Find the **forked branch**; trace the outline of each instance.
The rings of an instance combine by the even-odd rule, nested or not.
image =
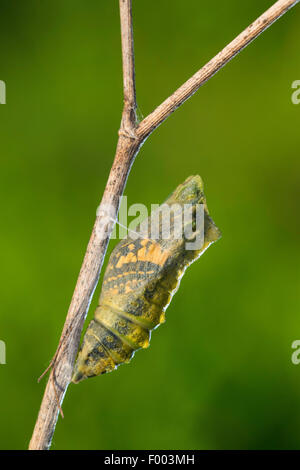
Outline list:
[[[300,0],[279,0],[177,90],[140,123],[136,127],[136,108],[135,87],[131,0],[120,0],[120,8],[123,70],[124,105],[121,124],[115,158],[109,176],[83,262],[71,302],[56,354],[52,363],[52,367],[29,448],[33,450],[38,449],[46,449],[50,447],[59,412],[59,406],[62,402],[71,378],[74,363],[79,344],[81,332],[93,293],[96,287],[108,243],[119,208],[119,197],[122,195],[131,166],[141,145],[154,129],[158,127],[168,116],[197,91],[200,86],[208,80],[246,46],[288,10],[297,4]],[[113,209],[107,218],[107,206]]]

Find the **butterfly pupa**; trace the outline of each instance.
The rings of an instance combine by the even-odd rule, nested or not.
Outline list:
[[[181,236],[162,237],[162,219],[159,215],[162,205],[140,224],[139,238],[130,233],[112,251],[104,276],[99,302],[94,314],[94,318],[87,327],[75,366],[72,381],[77,383],[84,379],[112,371],[123,363],[129,362],[136,350],[148,347],[152,330],[165,321],[165,311],[178,287],[185,269],[203,253],[211,244],[219,239],[221,234],[209,214],[200,176],[191,176],[174,191],[165,202],[164,206],[182,208],[187,205],[193,210],[200,205],[203,209],[203,234],[201,246],[196,249],[187,249],[187,242],[191,240],[186,238],[185,221],[182,217]],[[174,211],[170,220],[171,236],[174,229],[177,215]],[[157,229],[158,237],[153,238],[153,227]]]

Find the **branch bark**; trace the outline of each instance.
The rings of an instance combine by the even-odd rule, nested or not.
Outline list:
[[[71,378],[74,363],[80,340],[80,336],[92,296],[97,285],[103,261],[109,240],[119,208],[119,198],[123,193],[126,182],[131,166],[140,147],[147,137],[175,110],[197,91],[199,87],[207,81],[246,46],[288,10],[297,4],[300,0],[279,0],[269,9],[229,44],[150,114],[137,126],[136,121],[136,103],[132,19],[132,0],[120,0],[120,8],[123,71],[124,104],[121,123],[115,157],[109,176],[79,275],[64,326],[42,402],[29,447],[30,450],[46,449],[50,447],[59,412],[59,406],[62,402]],[[107,218],[107,207],[112,208]]]
[[[130,137],[135,138],[136,116],[136,100],[135,77],[134,50],[132,17],[132,1],[120,0],[121,41],[122,51],[123,77],[123,86],[124,106],[122,116],[122,121],[121,128],[118,135],[124,135]]]

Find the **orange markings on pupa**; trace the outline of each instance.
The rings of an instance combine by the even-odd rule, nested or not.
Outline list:
[[[165,262],[168,258],[169,256],[169,252],[167,251],[163,251],[158,243],[153,242],[148,248],[144,247],[139,250],[137,254],[137,257],[139,261],[147,261],[158,265],[163,266]]]
[[[119,259],[117,265],[116,263],[116,268],[120,268],[124,265],[123,264],[131,263],[129,262],[135,263],[137,260],[136,256],[131,252],[130,252],[126,255],[128,256],[121,256]]]
[[[130,263],[134,263],[138,261],[149,262],[162,266],[163,266],[165,262],[169,256],[169,251],[163,251],[158,243],[146,239],[141,241],[142,248],[139,249],[136,255],[132,252],[129,252],[125,257],[124,255],[120,257],[116,265],[116,268],[121,268],[125,264]],[[129,244],[129,249],[131,246]]]

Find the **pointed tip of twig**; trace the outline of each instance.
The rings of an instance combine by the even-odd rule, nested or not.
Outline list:
[[[40,376],[37,380],[38,384],[52,367],[53,365],[53,363],[54,362],[52,359],[49,365]]]

